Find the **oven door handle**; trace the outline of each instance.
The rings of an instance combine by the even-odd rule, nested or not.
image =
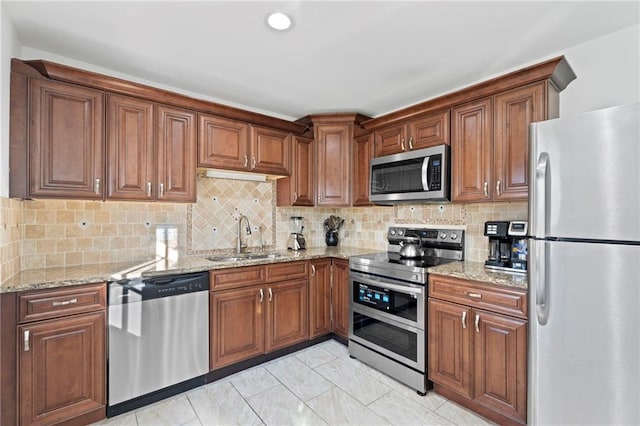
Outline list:
[[[384,281],[364,276],[361,274],[352,272],[352,277],[357,278],[358,281],[361,281],[365,284],[372,284],[378,286],[382,288],[400,292],[403,293],[419,295],[424,293],[424,287],[416,287],[409,284],[403,285],[394,284]]]

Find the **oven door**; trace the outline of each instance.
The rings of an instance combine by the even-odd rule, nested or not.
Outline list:
[[[425,331],[417,328],[389,320],[376,313],[365,313],[359,310],[359,307],[352,305],[350,310],[349,329],[349,339],[418,371],[425,372],[426,357],[425,350]]]
[[[357,309],[361,312],[383,318],[419,329],[425,330],[426,310],[426,289],[425,285],[414,284],[390,278],[372,275],[351,270],[349,275],[350,291],[350,305]]]

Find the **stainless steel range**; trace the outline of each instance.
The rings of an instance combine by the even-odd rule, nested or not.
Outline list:
[[[388,252],[350,257],[349,354],[354,357],[418,391],[422,395],[426,394],[427,386],[426,358],[427,284],[429,267],[464,259],[464,231],[447,229],[390,227],[387,234]]]

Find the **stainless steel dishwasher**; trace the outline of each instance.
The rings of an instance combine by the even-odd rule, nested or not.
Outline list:
[[[108,371],[108,399],[107,416],[111,417],[203,384],[209,368],[209,282],[208,273],[189,274],[127,280],[110,283],[109,288]]]

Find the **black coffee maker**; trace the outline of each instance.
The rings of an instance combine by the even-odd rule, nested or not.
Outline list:
[[[527,243],[528,222],[524,221],[489,221],[485,223],[484,231],[484,235],[489,237],[488,256],[484,266],[489,269],[493,269],[504,270],[514,272],[526,273],[527,269],[528,241]]]

